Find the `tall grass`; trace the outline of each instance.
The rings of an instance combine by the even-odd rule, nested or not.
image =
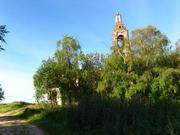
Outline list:
[[[70,106],[53,108],[49,107],[46,107],[40,110],[36,109],[28,109],[21,115],[25,118],[29,118],[30,122],[35,122],[51,135],[104,135],[180,135],[180,107],[179,103],[167,101],[163,101],[153,104],[149,102],[144,103],[137,101],[139,100],[128,102],[122,101],[118,99],[105,98],[93,96],[93,97],[84,98],[77,106]]]

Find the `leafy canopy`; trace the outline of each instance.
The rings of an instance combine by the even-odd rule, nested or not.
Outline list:
[[[176,51],[170,50],[171,46],[169,44],[170,42],[166,36],[156,28],[152,26],[148,26],[148,27],[132,31],[131,40],[131,55],[121,55],[124,53],[113,53],[107,56],[103,56],[97,53],[93,54],[84,54],[81,50],[80,44],[72,37],[68,36],[64,36],[63,39],[58,41],[57,49],[53,56],[47,60],[43,61],[41,66],[34,76],[34,83],[36,90],[36,99],[43,99],[44,94],[48,94],[52,98],[52,89],[57,88],[59,89],[63,103],[71,104],[74,102],[78,102],[84,97],[98,94],[105,97],[118,98],[122,100],[126,100],[139,99],[144,102],[149,100],[155,102],[166,99],[179,100],[180,90],[180,54]],[[123,52],[122,48],[113,48],[116,49],[121,49],[118,51]],[[55,95],[54,99],[56,99]]]
[[[149,26],[142,29],[137,29],[132,31],[131,40],[131,45],[132,57],[129,61],[124,63],[122,56],[117,54],[112,54],[108,56],[105,60],[105,62],[101,72],[101,80],[99,82],[97,90],[98,92],[107,96],[120,98],[123,99],[130,100],[134,98],[138,98],[144,100],[149,100],[156,101],[169,98],[175,100],[179,100],[179,96],[180,82],[179,80],[180,76],[180,70],[179,68],[180,58],[179,54],[170,50],[169,41],[167,37],[153,26]]]
[[[47,94],[50,96],[52,89],[57,88],[59,89],[64,104],[67,103],[72,104],[70,103],[75,102],[81,99],[83,95],[92,94],[96,92],[96,90],[100,74],[100,70],[102,62],[101,61],[103,58],[98,54],[88,54],[86,55],[81,52],[81,48],[77,40],[72,37],[68,36],[64,36],[63,39],[58,41],[57,45],[57,49],[53,57],[48,59],[48,60],[43,61],[43,63],[34,76],[34,84],[36,88],[36,99],[39,100],[43,99],[43,94]]]

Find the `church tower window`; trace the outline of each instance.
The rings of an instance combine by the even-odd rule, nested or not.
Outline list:
[[[122,46],[124,42],[124,38],[123,35],[119,35],[117,39],[117,44],[120,48]]]

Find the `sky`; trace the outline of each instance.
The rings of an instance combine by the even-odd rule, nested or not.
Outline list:
[[[111,35],[115,20],[115,14],[118,10],[122,14],[123,22],[129,31],[130,32],[137,28],[142,28],[150,25],[154,25],[170,39],[172,46],[178,38],[180,38],[180,0],[0,0],[0,25],[7,25],[7,27],[10,32],[6,37],[7,44],[4,45],[6,51],[0,52],[0,83],[5,93],[5,100],[1,103],[8,103],[14,101],[36,102],[33,97],[35,93],[35,89],[33,85],[33,76],[41,64],[42,61],[52,56],[56,49],[56,44],[57,40],[62,39],[63,35],[69,35],[75,37],[81,45],[82,49],[85,53],[98,52],[106,54],[110,52],[111,42]]]

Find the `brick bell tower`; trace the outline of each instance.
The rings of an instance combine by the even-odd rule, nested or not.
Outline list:
[[[117,49],[120,48],[122,49],[122,53],[126,56],[129,56],[130,51],[129,36],[128,31],[124,25],[122,21],[122,18],[120,13],[118,12],[117,11],[115,18],[115,24],[112,35],[112,48],[113,52],[117,53],[118,52]]]

